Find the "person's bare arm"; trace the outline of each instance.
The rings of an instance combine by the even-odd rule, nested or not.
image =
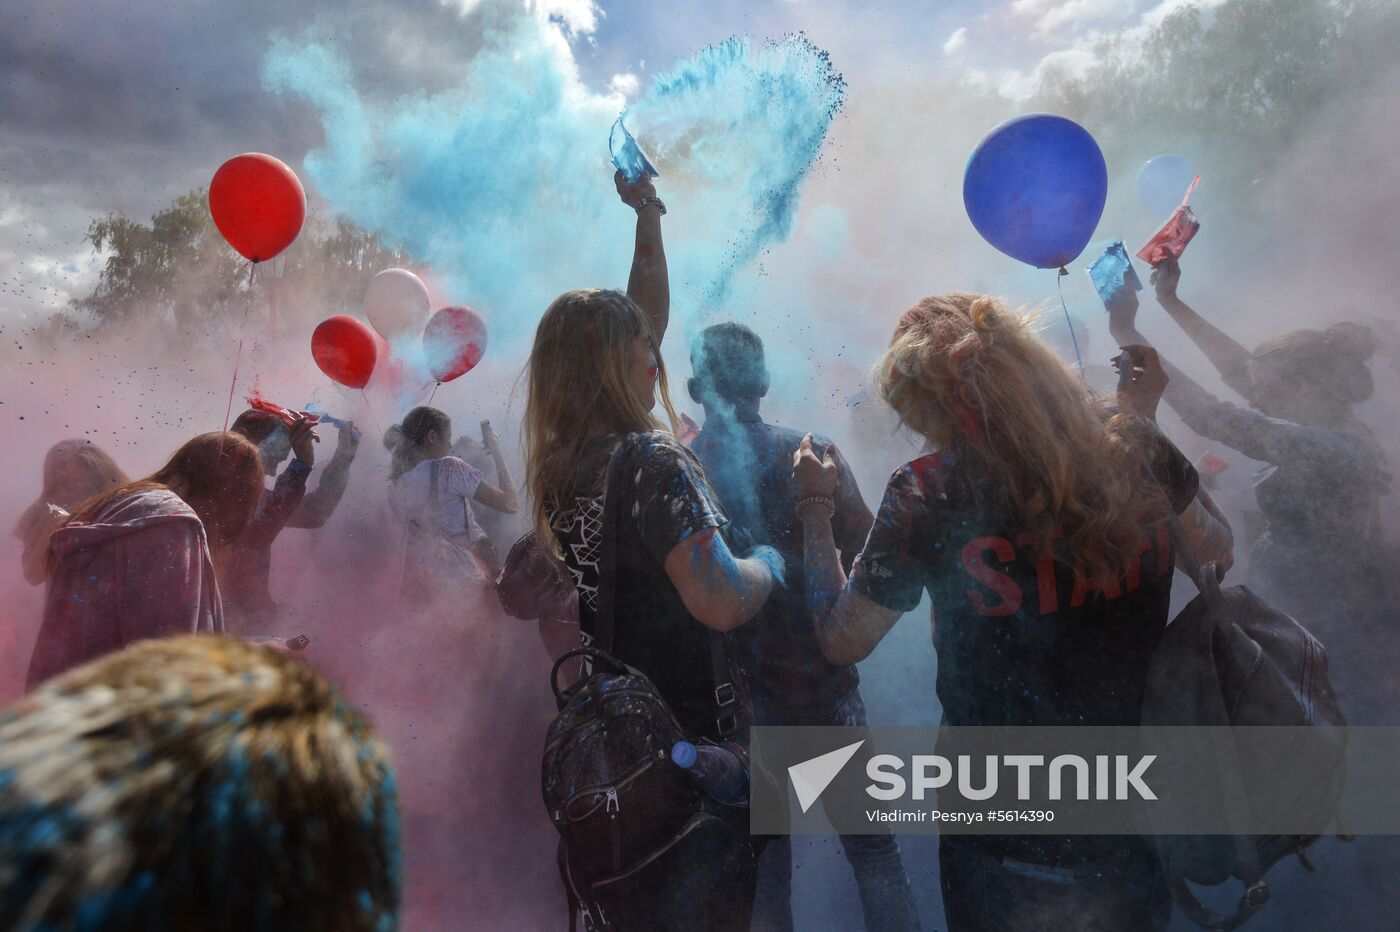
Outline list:
[[[836,545],[831,523],[832,509],[819,501],[809,501],[799,505],[798,515],[803,524],[806,597],[815,622],[816,632],[823,654],[834,664],[851,664],[866,658],[903,613],[884,607],[850,588]],[[838,466],[829,448],[818,461],[812,447],[812,439],[809,434],[803,440],[793,460],[799,500],[817,496],[832,496],[836,489]]]
[[[636,211],[637,219],[633,259],[626,292],[646,313],[652,324],[656,346],[661,347],[669,322],[669,279],[661,226],[662,207],[656,200],[656,191],[650,178],[644,176],[635,182],[628,182],[620,170],[615,176],[615,183],[621,200]]]
[[[1181,270],[1177,260],[1167,259],[1151,275],[1159,304],[1201,350],[1218,370],[1226,384],[1243,395],[1247,390],[1249,379],[1247,367],[1249,351],[1209,321],[1179,297],[1178,292]]]
[[[495,510],[508,514],[515,514],[518,509],[518,493],[512,476],[504,457],[498,437],[487,420],[481,422],[483,442],[495,465],[499,485],[493,485],[483,481],[479,484],[473,500]]]
[[[736,559],[717,529],[713,528],[692,535],[671,549],[663,565],[690,614],[707,627],[719,631],[732,630],[754,617],[763,606],[775,582],[775,573],[781,579],[781,558],[770,548],[759,547],[751,558]]]
[[[1206,490],[1199,489],[1196,496],[1178,518],[1197,561],[1201,565],[1211,562],[1219,564],[1222,569],[1229,570],[1233,565],[1233,536],[1230,524]],[[1182,563],[1179,557],[1176,565],[1181,567]]]

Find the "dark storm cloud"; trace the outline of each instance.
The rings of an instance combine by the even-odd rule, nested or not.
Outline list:
[[[0,311],[36,312],[86,292],[93,271],[83,268],[83,234],[89,218],[116,210],[143,220],[180,194],[206,184],[214,169],[230,155],[249,150],[272,152],[295,166],[320,140],[320,122],[300,101],[266,94],[257,73],[271,35],[313,29],[355,64],[360,91],[375,97],[434,90],[454,81],[479,44],[482,14],[428,0],[391,5],[363,0],[312,5],[262,0],[202,0],[178,5],[144,0],[119,4],[49,0],[43,3],[10,4],[0,23]]]
[[[294,163],[319,140],[319,123],[296,102],[267,96],[258,80],[258,67],[271,35],[315,27],[360,69],[357,77],[371,93],[393,95],[419,88],[430,90],[452,80],[459,62],[477,47],[478,19],[429,1],[390,6],[360,1],[318,9],[262,0],[233,4],[210,0],[181,5],[148,2],[114,5],[57,1],[17,9],[0,32],[1,184],[15,187],[24,203],[37,203],[36,188],[67,202],[147,214],[175,194],[204,183],[221,160],[241,150],[271,151]]]

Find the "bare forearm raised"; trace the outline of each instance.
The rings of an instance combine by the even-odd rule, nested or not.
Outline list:
[[[1230,386],[1238,391],[1248,379],[1247,364],[1250,352],[1209,321],[1179,297],[1173,295],[1160,297],[1159,304],[1208,358]]]
[[[658,204],[649,204],[638,209],[633,259],[628,284],[628,294],[645,312],[651,321],[657,346],[661,345],[669,323],[669,279],[661,226],[661,210]]]

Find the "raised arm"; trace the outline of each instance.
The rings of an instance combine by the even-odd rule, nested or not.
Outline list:
[[[837,489],[838,467],[830,447],[819,461],[813,450],[812,437],[807,435],[793,458],[798,501],[798,516],[803,525],[806,596],[823,654],[834,664],[851,664],[866,658],[904,612],[883,606],[850,587],[838,552],[832,527],[833,497]]]
[[[315,489],[306,493],[285,526],[300,529],[314,529],[323,527],[340,502],[348,485],[350,466],[357,452],[360,434],[351,422],[346,422],[338,431],[336,451],[323,470]]]
[[[481,422],[483,443],[494,462],[499,485],[493,485],[483,481],[478,486],[472,500],[498,511],[508,514],[515,514],[518,509],[518,493],[512,476],[504,457],[498,436],[494,432],[488,419]]]
[[[1249,387],[1248,362],[1250,352],[1205,318],[1180,298],[1178,292],[1181,270],[1177,260],[1168,259],[1153,272],[1151,280],[1154,285],[1159,304],[1201,350],[1217,369],[1227,385],[1242,395],[1246,395]]]
[[[660,220],[666,209],[657,196],[651,179],[645,176],[634,182],[628,182],[620,170],[614,177],[617,190],[623,202],[636,211],[637,219],[633,259],[626,292],[647,314],[652,323],[656,346],[661,347],[669,322],[669,279]]]
[[[1153,353],[1153,361],[1159,360],[1165,381],[1162,396],[1191,429],[1202,436],[1219,441],[1253,459],[1271,463],[1287,461],[1324,462],[1355,459],[1357,454],[1347,441],[1330,431],[1269,417],[1250,409],[1220,400],[1166,360]],[[1110,317],[1110,332],[1121,347],[1150,348],[1149,342],[1136,327],[1137,297],[1130,289],[1122,289],[1106,304]]]
[[[665,571],[677,590],[690,614],[707,627],[719,631],[729,631],[752,619],[762,607],[776,581],[782,583],[782,559],[772,547],[758,547],[748,559],[736,558],[716,528],[711,528],[689,537],[674,547],[664,560]]]

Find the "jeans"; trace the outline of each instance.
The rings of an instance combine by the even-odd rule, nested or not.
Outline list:
[[[920,929],[911,888],[895,838],[891,834],[867,835],[840,835],[844,853],[855,875],[866,929],[870,932],[902,932]],[[789,932],[794,928],[791,906],[792,855],[791,836],[781,834],[768,843],[758,864],[758,886],[751,929],[755,932]],[[755,725],[866,726],[866,712],[858,687],[833,701],[796,705],[773,698],[756,685],[753,690]]]

